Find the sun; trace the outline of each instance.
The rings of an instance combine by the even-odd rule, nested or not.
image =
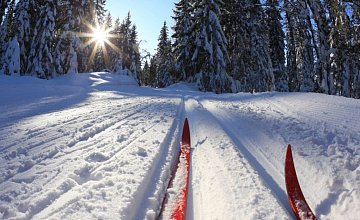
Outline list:
[[[102,44],[108,40],[108,32],[101,28],[95,28],[93,31],[93,37],[97,43]]]
[[[96,24],[92,25],[88,23],[85,24],[89,27],[89,32],[80,32],[76,33],[79,37],[88,39],[87,40],[83,46],[84,48],[92,44],[94,45],[92,50],[88,61],[90,66],[94,59],[96,54],[99,50],[103,53],[105,61],[106,63],[109,59],[108,49],[112,49],[114,51],[119,54],[121,50],[111,41],[116,41],[117,36],[111,33],[113,29],[107,29],[104,25],[100,25],[97,21]]]

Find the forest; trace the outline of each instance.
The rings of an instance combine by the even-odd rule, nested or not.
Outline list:
[[[1,0],[0,11],[0,71],[8,75],[30,75],[45,79],[50,79],[64,74],[103,71],[132,75],[142,86],[165,87],[181,81],[195,83],[201,91],[210,91],[218,93],[257,92],[273,91],[286,92],[313,92],[360,99],[360,3],[356,0],[199,0],[180,0],[174,4],[173,14],[174,26],[170,27],[165,23],[160,31],[156,53],[151,54],[140,49],[136,24],[132,23],[130,11],[124,20],[113,19],[110,13],[105,10],[106,0],[18,0]],[[101,29],[107,35],[101,45],[93,39],[97,29]]]

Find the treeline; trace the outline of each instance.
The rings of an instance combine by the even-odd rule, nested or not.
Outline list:
[[[174,14],[175,24],[173,28],[174,34],[170,37],[166,22],[161,30],[157,52],[144,66],[142,78],[142,83],[151,86],[163,87],[179,81],[196,82],[202,91],[229,92],[260,92],[265,91],[316,92],[349,97],[360,98],[360,3],[356,0],[265,0],[181,0],[175,4]]]
[[[113,22],[112,15],[105,10],[106,0],[18,0],[2,0],[0,7],[0,68],[4,74],[33,75],[46,80],[58,75],[73,73],[109,70],[115,72],[124,72],[132,75],[138,80],[141,67],[136,25],[132,23],[130,14],[122,21],[118,18]],[[101,46],[92,40],[91,34],[98,25],[106,30],[110,30],[108,42]]]

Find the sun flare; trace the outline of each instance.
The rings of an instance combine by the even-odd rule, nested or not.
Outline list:
[[[97,28],[93,30],[93,37],[97,43],[104,44],[104,42],[106,42],[108,38],[108,35],[107,31],[104,30],[100,28]]]
[[[95,25],[87,24],[88,28],[90,29],[89,32],[78,32],[77,35],[82,38],[86,38],[87,40],[83,46],[86,47],[90,45],[93,45],[88,62],[89,62],[88,65],[91,66],[97,52],[101,51],[104,56],[104,59],[106,63],[109,59],[109,53],[108,49],[110,49],[117,53],[120,53],[120,49],[111,41],[116,41],[116,35],[112,34],[112,29],[108,29],[101,25],[97,23]]]

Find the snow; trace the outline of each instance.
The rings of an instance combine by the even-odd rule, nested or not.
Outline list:
[[[178,153],[183,121],[188,116],[191,134],[192,152],[187,219],[294,219],[287,199],[284,176],[284,164],[287,143],[292,143],[295,164],[300,184],[308,203],[319,219],[356,219],[360,214],[360,152],[360,100],[310,93],[288,93],[224,94],[204,93],[196,91],[193,84],[182,83],[163,89],[140,88],[130,76],[105,73],[69,74],[52,80],[0,75],[0,218],[9,219],[153,219],[158,217],[165,193],[172,193],[176,198],[176,188],[167,189]],[[174,187],[180,184],[175,180]]]

